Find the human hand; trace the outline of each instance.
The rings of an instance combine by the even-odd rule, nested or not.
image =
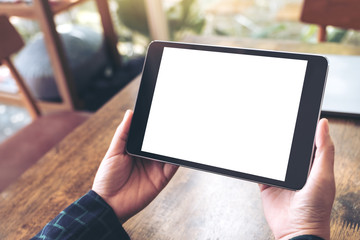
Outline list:
[[[326,119],[321,119],[318,125],[315,140],[316,148],[315,159],[307,181],[303,189],[296,191],[292,191],[264,185],[259,185],[261,192],[265,216],[270,227],[276,239],[290,239],[293,237],[301,235],[315,235],[324,239],[330,239],[330,216],[335,194],[334,165],[334,146],[330,136],[328,122]]]
[[[155,198],[166,185],[175,173],[179,166],[133,157],[126,153],[126,144],[131,121],[133,112],[129,110],[125,114],[124,119],[118,127],[108,150],[96,174],[92,189],[98,194],[111,206],[121,222],[123,223],[145,207]]]

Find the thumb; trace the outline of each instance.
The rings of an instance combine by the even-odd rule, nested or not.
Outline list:
[[[118,126],[111,142],[108,150],[106,154],[105,158],[108,158],[112,156],[120,154],[124,154],[126,151],[126,144],[127,140],[133,113],[131,110],[127,110],[122,121],[119,126]]]
[[[310,179],[316,178],[317,179],[324,177],[328,178],[333,182],[334,174],[334,158],[335,148],[333,142],[329,133],[329,125],[327,119],[321,119],[318,124],[315,138],[316,150],[313,166],[310,173]]]
[[[179,167],[179,166],[171,164],[169,164],[165,163],[163,169],[164,175],[167,180],[170,180],[176,172]]]

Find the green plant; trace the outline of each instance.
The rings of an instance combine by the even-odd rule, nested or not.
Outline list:
[[[200,15],[199,11],[196,7],[197,0],[182,0],[177,4],[169,8],[167,12],[167,16],[168,20],[169,28],[170,39],[174,40],[181,37],[181,33],[184,32],[189,31],[193,32],[197,34],[201,33],[203,28],[205,25],[205,18]],[[180,36],[177,36],[178,33]]]
[[[175,40],[179,38],[183,32],[190,31],[199,34],[202,30],[205,24],[205,19],[199,13],[198,9],[196,8],[197,4],[197,0],[182,0],[177,3],[166,10],[166,14],[168,21],[169,33],[169,37],[171,40]],[[147,37],[151,39],[148,26],[147,21],[146,10],[144,0],[117,0],[119,8],[117,12],[120,20],[126,27]]]
[[[327,29],[327,41],[329,42],[333,42],[338,43],[342,42],[346,35],[348,31],[349,30],[337,28],[330,28],[332,29]]]
[[[146,9],[145,7],[144,0],[117,0],[118,4],[118,11],[117,11],[119,19],[123,25],[124,25],[131,30],[135,31],[145,36],[149,37],[149,29],[147,23]]]

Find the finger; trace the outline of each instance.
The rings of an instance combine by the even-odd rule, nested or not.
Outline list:
[[[310,173],[310,177],[312,175],[316,177],[322,176],[333,177],[334,165],[334,145],[332,141],[331,137],[329,133],[329,127],[327,119],[321,119],[318,124],[315,141],[316,146],[316,150],[315,157],[312,169]]]
[[[164,175],[168,181],[169,180],[170,180],[176,172],[179,167],[179,166],[171,164],[164,164],[164,165],[163,169]]]
[[[124,154],[126,150],[126,144],[133,114],[132,110],[127,110],[122,121],[117,128],[110,145],[108,150],[106,154],[106,157],[110,157],[119,154]]]
[[[271,186],[263,184],[258,184],[260,191],[261,192],[265,190]]]
[[[335,148],[333,142],[329,133],[329,127],[328,120],[326,119],[321,119],[319,123],[319,126],[316,135],[316,141],[315,139],[317,149],[316,151],[315,160],[324,165],[327,167],[327,170],[333,170],[334,160],[334,156]]]
[[[329,129],[328,120],[324,118],[320,120],[317,127],[316,134],[315,142],[317,147],[319,147],[324,144],[327,142],[325,142],[329,136]]]

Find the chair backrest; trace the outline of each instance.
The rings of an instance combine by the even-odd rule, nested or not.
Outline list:
[[[0,15],[0,63],[4,63],[9,69],[19,89],[20,94],[22,99],[24,100],[24,104],[33,118],[38,118],[41,114],[39,109],[37,106],[35,101],[27,87],[23,79],[18,72],[12,63],[10,56],[15,53],[19,51],[24,45],[22,38],[20,35],[12,25],[7,17],[3,15]]]
[[[326,26],[330,25],[333,26],[348,29],[360,30],[360,0],[303,0],[303,7],[301,15],[301,22],[316,24],[320,26],[319,41],[326,41]]]
[[[2,59],[6,58],[20,50],[24,45],[24,43],[21,37],[15,29],[11,24],[6,16],[2,15],[0,15],[0,59]]]

